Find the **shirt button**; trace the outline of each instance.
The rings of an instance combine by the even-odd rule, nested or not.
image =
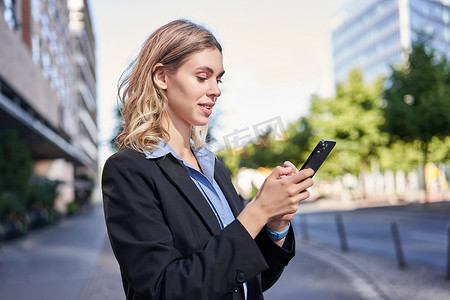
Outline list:
[[[239,272],[236,277],[237,282],[242,283],[244,282],[244,274],[243,272]]]
[[[235,289],[231,292],[236,293],[240,292],[237,290],[239,289]]]

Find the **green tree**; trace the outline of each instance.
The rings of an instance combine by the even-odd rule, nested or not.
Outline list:
[[[25,141],[19,139],[17,132],[12,130],[0,130],[0,192],[10,192],[20,196],[25,192],[24,187],[27,183],[32,173],[32,158],[28,146]]]
[[[241,158],[240,153],[231,148],[223,148],[216,153],[217,158],[226,166],[230,173],[232,177],[236,176],[239,170]]]
[[[321,138],[334,139],[338,143],[321,171],[321,175],[338,176],[348,172],[357,176],[360,171],[369,172],[372,159],[378,157],[379,148],[386,143],[386,135],[379,132],[379,127],[383,122],[381,107],[382,79],[371,85],[364,84],[361,72],[356,69],[350,72],[346,82],[337,85],[335,98],[321,98],[313,95],[310,108],[309,118],[315,138],[311,139],[315,145]]]
[[[445,57],[439,57],[429,45],[430,39],[422,37],[412,45],[412,50],[406,64],[398,68],[392,68],[392,73],[388,81],[390,87],[385,90],[384,97],[386,104],[384,110],[385,121],[384,128],[391,136],[393,140],[401,140],[411,144],[419,142],[422,153],[422,160],[424,164],[429,162],[430,144],[434,139],[443,140],[450,135],[450,66]]]
[[[119,147],[116,141],[117,136],[123,131],[124,126],[121,112],[121,108],[119,106],[115,108],[115,112],[116,127],[115,125],[113,136],[110,141],[110,145],[112,150],[115,151],[119,150]]]
[[[283,149],[279,147],[277,142],[273,140],[272,136],[272,132],[269,128],[269,130],[259,136],[256,141],[253,141],[246,144],[242,153],[241,154],[241,158],[243,166],[255,169],[259,167],[272,167],[279,164],[280,156]]]
[[[246,144],[242,151],[234,151],[230,149],[225,149],[215,154],[227,165],[232,175],[235,175],[241,166],[255,169],[260,167],[273,168],[278,165],[282,165],[284,161],[290,161],[299,167],[303,164],[311,150],[309,146],[309,140],[312,135],[312,129],[306,117],[301,117],[296,121],[288,124],[286,131],[282,134],[286,137],[274,139],[273,129],[271,128],[259,136],[256,141],[252,141]]]
[[[388,143],[386,147],[380,147],[379,152],[379,166],[381,170],[402,171],[409,172],[417,169],[417,167],[420,163],[420,146],[418,142],[410,143],[406,143],[400,140],[396,140]]]
[[[287,126],[286,132],[288,139],[281,144],[283,148],[281,152],[281,157],[283,161],[287,160],[291,162],[299,168],[300,168],[312,150],[313,144],[312,138],[313,136],[313,129],[308,118],[304,116],[295,121],[291,123]]]
[[[5,221],[15,222],[20,228],[21,234],[26,232],[25,218],[27,201],[26,196],[27,185],[32,173],[32,158],[27,143],[19,138],[18,133],[13,130],[7,130],[5,129],[0,131],[0,220],[0,224]]]

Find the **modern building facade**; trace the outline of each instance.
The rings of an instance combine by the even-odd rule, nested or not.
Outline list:
[[[375,80],[377,76],[390,74],[390,65],[397,65],[406,61],[413,41],[417,40],[418,34],[424,33],[433,37],[432,45],[438,54],[450,56],[450,0],[373,0],[361,1],[353,0],[348,3],[346,7],[337,13],[333,19],[332,39],[334,71],[334,82],[344,82],[349,71],[354,68],[358,68],[362,70],[365,81],[370,82]]]
[[[97,181],[98,173],[98,155],[96,83],[95,39],[87,0],[0,0],[0,129],[12,129],[17,131],[21,139],[26,140],[35,162],[35,174],[61,180],[66,183],[64,198],[59,204],[63,210],[64,202],[87,197]]]

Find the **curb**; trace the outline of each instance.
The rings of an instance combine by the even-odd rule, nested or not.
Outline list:
[[[302,246],[298,248],[301,251],[306,251],[305,247],[309,247],[311,251],[307,251],[307,253],[315,258],[333,266],[336,269],[349,280],[354,288],[364,300],[380,299],[391,300],[391,298],[384,292],[371,275],[342,254],[329,248],[324,247],[314,242],[308,241],[307,242],[303,241],[299,238],[296,238],[296,243]]]

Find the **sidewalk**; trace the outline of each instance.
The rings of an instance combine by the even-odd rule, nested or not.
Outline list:
[[[36,231],[21,239],[4,243],[0,253],[3,262],[0,266],[0,299],[75,300],[120,300],[125,299],[118,267],[109,245],[105,229],[101,207],[97,206],[81,215],[63,220],[54,226]],[[319,299],[449,299],[450,291],[450,281],[445,281],[442,273],[420,266],[409,265],[405,270],[398,270],[395,261],[357,252],[343,253],[333,246],[319,244],[312,241],[306,243],[298,239],[296,256],[289,264],[279,281],[265,294],[266,300]]]
[[[352,285],[359,293],[362,299],[385,299],[398,300],[402,299],[427,300],[431,299],[436,300],[450,299],[450,281],[446,280],[442,272],[420,265],[408,264],[406,268],[402,270],[397,268],[397,264],[394,259],[384,258],[372,255],[354,251],[343,253],[337,248],[327,245],[326,246],[312,242],[304,243],[300,241],[298,244],[301,249],[300,252],[308,253],[318,259],[322,259],[342,272],[340,273],[349,279]],[[282,276],[290,276],[287,273]]]
[[[102,258],[101,254],[107,240],[106,231],[101,208],[98,204],[82,214],[61,220],[59,223],[34,231],[22,238],[11,241],[3,242],[0,251],[1,262],[0,267],[0,299],[10,300],[33,299],[40,300],[65,299],[69,300],[88,299],[80,297],[86,286],[88,286],[97,270]],[[121,285],[120,277],[116,277],[115,285]]]

